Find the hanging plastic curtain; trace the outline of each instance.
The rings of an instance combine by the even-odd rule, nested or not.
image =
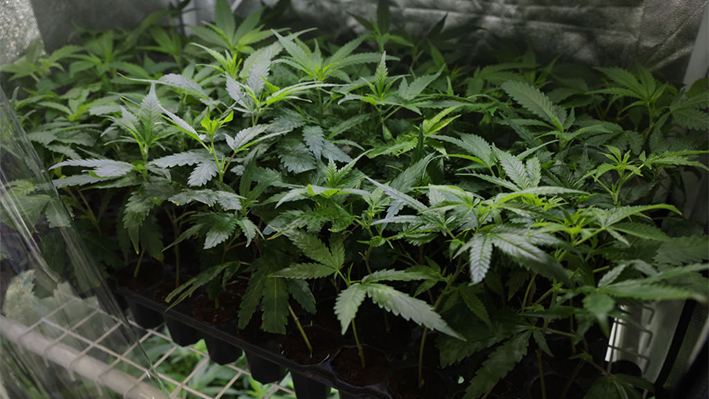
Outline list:
[[[109,397],[155,399],[166,397],[158,381],[151,376],[149,362],[95,266],[84,249],[72,224],[71,218],[16,118],[4,93],[0,90],[0,398],[84,398]]]

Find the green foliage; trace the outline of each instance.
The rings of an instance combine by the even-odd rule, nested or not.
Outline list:
[[[473,399],[478,398],[490,389],[516,365],[520,361],[527,352],[531,333],[527,332],[519,335],[496,348],[484,362],[466,390],[465,398]]]
[[[213,23],[191,28],[195,36],[186,37],[164,17],[176,15],[167,11],[151,15],[134,31],[78,32],[76,44],[42,55],[40,44],[33,44],[22,59],[1,69],[17,87],[11,99],[22,124],[98,260],[116,267],[147,256],[165,262],[167,250],[179,255],[187,243],[199,249],[202,272],[185,283],[178,278],[171,300],[180,302],[203,286],[212,295],[235,277],[250,280],[238,313],[242,329],[256,314],[264,331],[286,333],[291,299],[312,314],[318,309],[313,291],[331,283],[337,295],[334,309],[344,334],[363,317],[359,311],[365,300],[419,325],[424,331],[437,330],[442,365],[456,364],[471,356],[488,356],[471,381],[465,397],[481,397],[525,356],[531,336],[541,352],[554,355],[546,341],[557,335],[581,344],[593,323],[606,330],[608,317],[622,317],[619,306],[683,298],[706,303],[707,240],[677,223],[689,176],[708,173],[699,158],[707,153],[708,79],[683,89],[664,82],[643,67],[587,68],[538,64],[534,52],[500,53],[501,63],[484,66],[469,58],[466,43],[475,41],[474,33],[444,29],[445,18],[417,38],[397,27],[388,1],[379,1],[375,20],[355,17],[367,33],[358,36],[324,37],[308,30],[289,33],[267,8],[242,19],[234,16],[227,1],[216,1]],[[2,196],[25,204],[20,220],[2,220],[7,224],[65,226],[54,203],[24,182],[14,182]],[[611,374],[594,385],[593,392],[628,396],[642,382]],[[115,229],[117,241],[104,236]]]

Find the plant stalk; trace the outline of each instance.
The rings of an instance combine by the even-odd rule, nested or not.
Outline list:
[[[140,253],[138,261],[134,270],[134,278],[137,278],[139,273],[140,268],[145,251],[145,248],[143,248]]]
[[[536,353],[538,364],[539,372],[541,387],[542,399],[547,399],[546,391],[546,387],[541,357],[541,351],[537,349]]]
[[[299,319],[290,305],[289,304],[288,309],[289,311],[307,347],[311,356],[312,356],[313,350],[312,346],[301,324]]]
[[[366,367],[365,359],[363,351],[363,348],[358,337],[355,321],[356,320],[352,319],[351,323],[354,336],[359,355],[362,368]]]

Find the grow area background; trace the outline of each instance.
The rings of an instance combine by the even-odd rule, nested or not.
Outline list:
[[[220,397],[233,388],[240,377],[247,373],[238,362],[221,370],[221,386],[213,387],[211,396],[188,387],[189,381],[213,366],[201,350],[176,348],[161,331],[145,331],[126,321],[83,247],[57,194],[11,110],[4,94],[0,94],[0,237],[0,314],[1,355],[0,370],[0,397],[96,397],[118,391],[118,397],[164,397],[184,389],[195,397]],[[459,38],[482,63],[492,55],[500,39],[516,41],[529,46],[543,59],[560,55],[562,60],[594,66],[643,64],[666,79],[690,85],[709,71],[709,9],[705,0],[577,0],[559,4],[545,0],[389,0],[392,21],[413,34],[424,32],[445,17],[445,29],[463,27],[464,35]],[[145,15],[176,2],[167,0],[0,0],[0,65],[15,61],[38,38],[48,53],[69,42],[75,24],[88,29],[134,28]],[[653,381],[660,372],[674,334],[684,303],[669,302],[633,310],[637,321],[652,333],[617,325],[614,329],[614,358],[625,358],[641,365],[645,377]],[[378,0],[290,0],[288,15],[295,21],[306,21],[326,32],[361,31],[353,15],[373,17]],[[708,188],[706,175],[701,179],[687,175],[690,192],[678,201],[686,204],[682,214],[689,219],[707,221]],[[678,361],[690,361],[707,336],[706,314],[695,314]],[[186,27],[213,19],[214,0],[192,0],[181,20]],[[180,382],[164,368],[173,356],[193,356],[197,366]],[[231,0],[231,9],[243,17],[266,5],[273,6],[277,0]],[[292,393],[287,387],[250,387],[263,397]],[[70,287],[62,276],[50,270],[62,270],[79,278]]]

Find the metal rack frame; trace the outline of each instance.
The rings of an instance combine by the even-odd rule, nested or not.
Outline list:
[[[98,305],[61,292],[63,301],[61,305],[30,326],[26,326],[0,314],[0,334],[23,350],[41,356],[47,366],[52,362],[66,369],[72,380],[82,377],[94,383],[100,395],[106,396],[106,388],[125,398],[160,398],[165,396],[149,379],[153,372],[130,358],[153,336],[172,346],[153,363],[154,372],[163,383],[168,383],[174,386],[169,393],[169,399],[184,397],[206,399],[223,399],[228,391],[242,378],[251,376],[249,371],[234,364],[221,365],[235,374],[214,397],[189,387],[189,383],[201,369],[211,364],[208,354],[191,346],[185,348],[200,357],[197,364],[189,374],[180,381],[164,373],[159,371],[160,365],[167,361],[180,346],[173,343],[169,336],[158,329],[146,330],[129,320],[130,325],[139,339],[119,353],[109,347],[104,341],[119,329],[123,324],[118,317],[106,313]],[[70,306],[84,306],[88,315],[67,328],[51,319]],[[113,322],[96,338],[84,336],[77,330],[94,317],[102,317]],[[269,384],[268,393],[261,399],[269,399],[277,393],[294,394],[293,390],[278,384]],[[78,341],[82,346],[82,351],[62,342],[67,338]],[[42,328],[48,328],[56,332],[56,338],[48,338],[42,332]],[[109,362],[99,359],[108,358]]]

